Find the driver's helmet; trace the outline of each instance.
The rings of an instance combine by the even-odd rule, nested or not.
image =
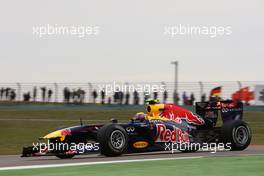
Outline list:
[[[138,114],[137,112],[133,118],[135,120],[140,120],[141,121],[145,120],[146,114],[143,112],[139,112]]]

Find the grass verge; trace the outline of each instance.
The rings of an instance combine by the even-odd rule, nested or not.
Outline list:
[[[145,161],[125,163],[111,164],[105,164],[82,166],[60,167],[56,168],[34,169],[16,170],[4,171],[0,171],[0,176],[11,176],[15,175],[26,176],[71,176],[76,175],[81,176],[94,175],[98,176],[102,175],[113,176],[119,175],[132,176],[144,175],[144,176],[167,175],[172,175],[183,176],[187,175],[204,176],[208,175],[221,176],[225,175],[226,176],[263,176],[263,167],[264,155],[260,156],[226,157],[211,157],[195,159],[168,160],[158,161]]]

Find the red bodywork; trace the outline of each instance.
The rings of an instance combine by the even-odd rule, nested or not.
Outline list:
[[[165,103],[164,108],[163,112],[159,115],[161,116],[178,122],[181,122],[182,119],[184,119],[189,123],[196,125],[202,125],[204,124],[204,120],[197,115],[194,114],[190,111],[181,107],[177,106],[173,104],[166,104]]]

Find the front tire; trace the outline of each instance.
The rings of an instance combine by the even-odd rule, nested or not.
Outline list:
[[[123,127],[117,124],[109,124],[104,126],[99,130],[97,138],[99,143],[100,143],[100,148],[101,154],[105,155],[106,156],[118,156],[122,154],[126,151],[128,144],[128,136],[126,132]]]
[[[237,120],[230,123],[227,123],[223,125],[221,130],[222,132],[222,137],[225,144],[230,143],[231,145],[231,150],[236,151],[237,149],[237,151],[246,149],[249,145],[251,141],[251,131],[247,123],[243,121],[239,120]]]

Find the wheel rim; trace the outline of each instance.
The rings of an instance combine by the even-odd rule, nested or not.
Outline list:
[[[249,135],[248,129],[244,126],[239,126],[239,127],[235,129],[233,134],[234,140],[235,140],[237,144],[243,145],[247,143],[246,142],[248,141],[248,135],[249,137],[248,133]]]
[[[121,149],[125,144],[125,137],[123,133],[119,130],[116,130],[112,132],[110,138],[111,145],[116,149]]]

